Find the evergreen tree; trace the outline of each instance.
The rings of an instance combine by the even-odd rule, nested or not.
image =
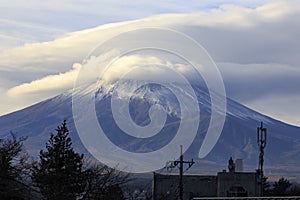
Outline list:
[[[269,182],[267,181],[268,177],[264,176],[263,179],[263,196],[270,196],[271,194],[271,186]]]
[[[286,179],[282,177],[282,178],[279,179],[277,183],[276,181],[273,185],[273,195],[276,196],[285,196],[287,193],[288,188],[291,186],[291,183]]]
[[[76,153],[73,149],[71,139],[69,136],[69,131],[66,125],[66,121],[64,121],[61,126],[58,126],[56,130],[56,135],[52,134],[51,133],[50,138],[46,144],[46,151],[41,150],[39,156],[40,160],[34,168],[33,173],[33,179],[36,184],[39,188],[42,195],[48,200],[73,200],[77,199],[81,196],[84,191],[85,186],[83,174],[83,154]]]
[[[293,186],[292,186],[288,192],[287,191],[288,196],[300,196],[300,187],[295,185]]]

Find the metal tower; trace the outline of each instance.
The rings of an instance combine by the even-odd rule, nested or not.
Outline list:
[[[259,159],[258,170],[260,182],[261,196],[263,196],[263,182],[264,176],[263,172],[264,154],[264,148],[266,147],[267,135],[267,129],[263,127],[263,122],[261,122],[261,126],[259,127],[257,127],[257,143],[259,147],[260,154],[259,155]]]

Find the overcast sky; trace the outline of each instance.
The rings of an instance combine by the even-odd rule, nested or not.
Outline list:
[[[33,0],[25,1],[0,1],[0,115],[14,111],[61,93],[71,88],[82,61],[89,52],[99,43],[122,31],[140,27],[154,26],[174,29],[182,32],[192,37],[206,49],[218,66],[223,77],[228,97],[267,115],[291,124],[300,125],[300,37],[300,1],[270,1],[254,0],[232,1],[228,0],[196,1],[171,0],[159,1],[141,0],[137,1],[129,0],[94,1],[89,0],[45,1]]]

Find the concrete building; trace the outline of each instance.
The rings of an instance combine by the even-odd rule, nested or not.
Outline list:
[[[186,199],[190,199],[194,197],[212,197],[216,196],[217,192],[217,176],[210,176],[188,175],[183,176],[184,189],[183,198]],[[154,173],[153,178],[153,184],[152,188],[153,192],[153,200],[166,199],[178,199],[179,193],[178,183],[179,183],[179,175],[166,175]]]
[[[251,172],[219,172],[217,175],[217,195],[215,196],[222,197],[255,197],[260,196],[260,188],[258,183],[259,179],[259,175],[257,173]]]
[[[235,170],[237,172],[243,172],[243,160],[241,159],[236,159],[235,162],[235,167],[236,165]]]
[[[224,171],[218,173],[214,176],[190,175],[183,175],[183,200],[189,200],[195,197],[254,197],[260,196],[259,175],[255,172],[235,172],[236,167],[238,167],[240,171],[239,164],[234,162],[231,157],[229,161],[228,166],[229,172]],[[153,200],[166,199],[178,199],[179,189],[179,175],[161,174],[153,173]]]

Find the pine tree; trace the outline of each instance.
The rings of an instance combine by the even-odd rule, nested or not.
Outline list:
[[[51,133],[50,138],[46,144],[46,151],[41,150],[39,157],[40,159],[38,163],[34,168],[33,173],[33,179],[36,184],[40,190],[41,194],[48,200],[57,200],[61,199],[66,200],[74,200],[80,197],[83,192],[85,187],[85,183],[83,175],[83,154],[76,153],[73,149],[71,139],[69,136],[69,131],[66,125],[66,121],[64,121],[61,126],[58,126],[56,130],[56,135],[52,134]]]
[[[283,177],[279,179],[277,183],[276,181],[273,185],[273,195],[276,196],[285,196],[289,187],[291,186],[291,184],[288,180]]]
[[[269,182],[267,181],[268,179],[268,177],[264,176],[263,179],[263,196],[270,196],[271,194],[271,186]]]

